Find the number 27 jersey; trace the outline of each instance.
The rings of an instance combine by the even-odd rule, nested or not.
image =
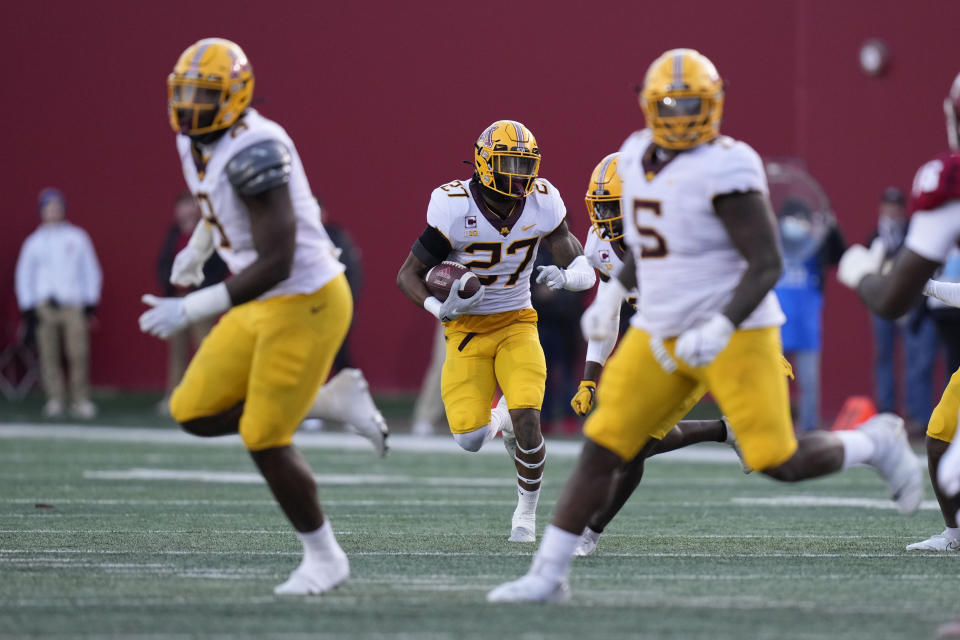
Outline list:
[[[452,249],[447,259],[461,263],[475,273],[486,288],[483,300],[470,311],[470,315],[485,315],[531,308],[530,277],[540,240],[554,231],[564,220],[567,211],[559,193],[546,179],[537,178],[531,195],[518,201],[510,215],[502,219],[488,209],[483,202],[479,192],[480,186],[474,182],[457,180],[439,187],[432,192],[427,214],[427,222],[446,237]]]

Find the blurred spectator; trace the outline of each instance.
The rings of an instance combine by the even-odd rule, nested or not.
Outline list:
[[[445,408],[442,401],[441,390],[441,377],[443,365],[445,361],[446,344],[443,325],[439,323],[434,334],[431,352],[431,360],[422,382],[420,391],[414,406],[412,428],[413,435],[421,436],[430,435],[445,422]]]
[[[354,306],[357,303],[363,282],[363,271],[360,252],[349,233],[337,223],[330,220],[326,207],[321,200],[317,199],[321,214],[321,221],[331,241],[339,251],[339,260],[346,266],[345,273],[353,298]],[[349,349],[349,332],[336,356],[333,366],[333,372],[349,367],[355,366],[352,362]]]
[[[581,293],[564,290],[552,290],[545,285],[537,284],[535,276],[531,278],[532,304],[538,315],[538,330],[547,365],[547,375],[544,399],[541,411],[542,432],[561,432],[574,433],[580,430],[580,421],[573,412],[569,400],[575,395],[580,378],[583,342],[580,331],[579,319],[583,308]],[[553,255],[541,244],[534,268],[534,275],[538,266],[554,264]]]
[[[811,223],[814,213],[803,199],[789,197],[783,201],[778,216],[784,261],[783,276],[774,288],[787,319],[781,330],[784,353],[792,361],[799,390],[798,425],[801,431],[811,431],[820,427],[820,372],[822,337],[822,315],[825,269],[837,264],[846,247],[843,237],[834,219],[830,215],[822,232],[814,233],[815,225]]]
[[[15,279],[18,305],[28,325],[35,324],[43,384],[47,399],[43,412],[44,416],[54,418],[63,416],[66,405],[66,393],[61,360],[61,332],[69,371],[71,403],[69,412],[74,418],[90,419],[96,415],[96,408],[89,396],[89,331],[101,293],[102,274],[92,242],[87,232],[65,220],[65,196],[56,188],[46,188],[40,192],[38,200],[41,224],[24,242],[17,262]]]
[[[937,348],[936,328],[926,303],[926,298],[922,297],[910,311],[894,322],[873,315],[875,353],[874,358],[875,397],[878,411],[894,411],[896,407],[895,356],[897,335],[902,336],[905,367],[905,415],[910,435],[918,435],[925,429],[932,411],[932,376]],[[885,258],[883,269],[887,269],[904,241],[908,225],[904,194],[895,187],[888,187],[882,195],[878,210],[878,226],[870,244],[879,243],[883,246]]]
[[[169,228],[157,262],[157,276],[160,289],[165,297],[181,297],[196,289],[192,287],[182,287],[169,283],[173,262],[177,253],[185,247],[201,217],[201,211],[194,197],[187,191],[177,197],[174,204],[174,221]],[[182,331],[167,338],[168,354],[168,366],[165,396],[158,406],[158,413],[169,414],[169,398],[172,391],[183,377],[191,356],[191,346],[194,351],[216,322],[216,318],[212,317],[192,324]],[[204,265],[204,280],[200,287],[207,287],[222,281],[228,276],[228,268],[215,252]]]

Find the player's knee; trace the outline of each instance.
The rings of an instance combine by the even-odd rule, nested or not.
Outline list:
[[[487,440],[488,430],[491,428],[489,424],[475,430],[464,433],[454,433],[453,437],[456,443],[464,450],[470,452],[476,452],[480,450],[483,445]]]
[[[190,421],[198,417],[195,405],[191,401],[188,393],[184,391],[182,386],[177,386],[171,395],[169,402],[169,409],[171,417],[188,431],[187,424]]]
[[[245,429],[241,428],[240,432],[241,438],[245,446],[249,451],[254,452],[288,446],[292,443],[292,435],[286,435],[264,430]]]

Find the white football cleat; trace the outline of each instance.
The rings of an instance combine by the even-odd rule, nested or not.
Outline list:
[[[915,543],[906,546],[906,550],[919,551],[960,551],[960,540],[947,537],[945,530],[944,533],[936,534],[925,540]]]
[[[487,595],[487,602],[499,602],[510,603],[533,602],[558,603],[565,602],[570,599],[570,589],[567,580],[555,581],[539,575],[529,573],[519,579],[505,583],[490,591]]]
[[[742,472],[746,474],[752,473],[752,469],[746,464],[741,450],[728,420],[725,416],[721,416],[721,421],[724,426],[726,436],[725,443],[733,449],[739,460]]]
[[[500,400],[492,411],[492,421],[499,421],[504,446],[511,461],[516,457],[517,441],[507,405],[505,396],[501,396]]]
[[[891,494],[901,514],[912,515],[918,510],[923,496],[923,474],[919,460],[910,447],[908,442],[903,419],[891,413],[881,413],[869,419],[858,429],[873,441],[875,448],[874,454],[867,464],[875,468],[886,481]]]
[[[389,430],[383,417],[377,408],[369,392],[369,386],[363,374],[359,369],[345,368],[327,382],[325,386],[336,400],[335,415],[325,416],[337,419],[345,423],[347,428],[371,441],[375,451],[381,457],[385,456],[388,450],[387,441]]]
[[[535,511],[527,511],[518,505],[512,517],[511,532],[508,542],[536,542],[536,515]]]
[[[346,555],[342,552],[321,561],[304,559],[298,568],[294,570],[286,581],[274,588],[274,593],[278,595],[318,595],[330,590],[344,583],[349,577],[349,563]]]
[[[575,556],[585,557],[591,555],[595,552],[601,534],[593,530],[589,526],[584,528],[574,553]]]

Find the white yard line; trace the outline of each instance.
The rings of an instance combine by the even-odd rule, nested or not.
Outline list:
[[[81,441],[120,442],[198,446],[243,446],[239,436],[226,436],[219,438],[197,438],[175,428],[110,427],[73,424],[56,424],[52,425],[21,423],[0,424],[0,439],[77,440]],[[294,443],[303,449],[336,449],[366,451],[371,449],[369,442],[353,434],[338,432],[296,433]],[[392,450],[425,453],[452,453],[466,455],[455,443],[449,435],[419,437],[406,434],[390,435],[389,445]],[[700,445],[668,453],[657,457],[658,459],[688,462],[723,463],[737,462],[731,448],[721,444],[705,443]],[[547,436],[547,446],[551,456],[572,457],[578,456],[583,442],[579,440],[554,439]],[[478,453],[503,456],[504,452],[498,441],[494,442]]]
[[[596,558],[727,558],[750,559],[781,558],[814,559],[833,558],[907,558],[919,560],[932,559],[942,562],[948,559],[960,559],[960,554],[941,554],[935,553],[923,554],[900,552],[819,552],[727,552],[604,552]],[[139,547],[127,549],[19,549],[0,548],[0,562],[5,560],[4,556],[41,555],[81,555],[104,556],[129,555],[152,556],[261,556],[302,557],[302,551],[208,550],[146,550]],[[351,551],[349,556],[395,557],[531,557],[535,548],[531,547],[522,551],[451,552],[439,551]]]

